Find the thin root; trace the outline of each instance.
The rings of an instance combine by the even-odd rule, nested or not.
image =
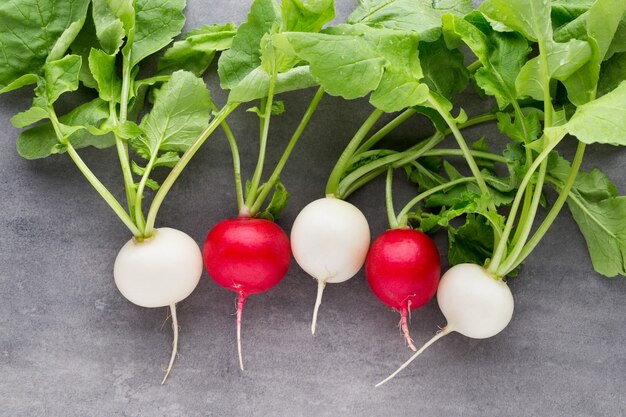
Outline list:
[[[432,344],[441,338],[454,331],[450,326],[446,326],[426,343],[402,365],[393,373],[385,379],[377,384],[376,383],[376,388],[384,384],[396,376],[400,372],[405,368]]]
[[[408,312],[408,308],[404,307],[401,312],[401,328],[408,346],[412,351],[417,351],[416,347],[414,346],[412,338],[410,336],[407,320]]]
[[[179,333],[177,316],[176,311],[176,307],[175,303],[170,305],[171,316],[172,318],[173,340],[173,344],[171,356],[170,360],[161,384],[164,384],[173,366],[178,350],[178,339]]]
[[[244,369],[242,356],[241,335],[242,312],[245,304],[246,296],[243,292],[240,292],[238,297],[237,304],[236,324],[237,326],[237,343],[239,359],[240,368],[243,372]]]
[[[322,297],[326,282],[325,280],[319,280],[318,283],[318,287],[315,305],[313,315],[311,327],[311,331],[313,335],[315,334],[317,318],[320,305],[321,305]]]

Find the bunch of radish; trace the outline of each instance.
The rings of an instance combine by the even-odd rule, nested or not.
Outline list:
[[[626,4],[615,0],[598,0],[556,20],[550,2],[539,0],[487,0],[475,11],[468,0],[457,0],[448,9],[429,2],[360,2],[346,23],[326,27],[335,15],[333,0],[253,0],[247,21],[236,28],[234,24],[202,26],[167,47],[183,28],[185,0],[165,2],[76,0],[68,10],[53,9],[39,28],[32,29],[36,19],[11,5],[0,5],[0,14],[12,30],[0,32],[0,93],[35,84],[33,106],[10,119],[17,128],[27,128],[18,138],[17,151],[28,160],[65,153],[133,235],[117,254],[113,270],[115,284],[124,297],[143,308],[169,307],[173,328],[173,348],[162,382],[169,376],[178,351],[177,305],[195,290],[204,267],[215,283],[237,294],[236,339],[240,369],[244,368],[241,331],[243,309],[248,296],[271,290],[286,276],[293,255],[298,265],[318,282],[310,329],[314,335],[326,284],[344,282],[358,275],[364,265],[367,284],[382,303],[399,313],[405,343],[416,353],[378,386],[390,380],[438,339],[454,331],[474,339],[491,338],[507,327],[515,305],[505,279],[516,271],[541,240],[567,202],[587,241],[594,268],[604,276],[626,275],[625,220],[614,213],[626,212],[626,200],[617,194],[615,185],[598,170],[579,173],[587,143],[625,144],[626,81],[620,72],[625,48],[619,35]],[[367,96],[373,109],[345,147],[329,175],[324,196],[305,206],[296,217],[289,237],[276,222],[290,196],[279,176],[325,94],[350,100]],[[192,237],[171,227],[156,227],[157,214],[172,186],[204,142],[221,126],[232,155],[237,211],[233,217],[216,223],[206,236],[202,252]],[[272,119],[286,110],[279,93],[317,88],[270,176],[263,180]],[[226,119],[245,103],[256,104],[246,110],[259,120],[258,161],[250,179],[243,186],[239,146]],[[388,229],[370,244],[370,228],[364,214],[346,199],[385,172]],[[99,180],[76,151],[89,145],[99,149],[115,146],[122,173],[125,201],[121,203]],[[448,324],[418,350],[409,332],[409,314],[428,303],[435,295]],[[471,78],[481,94],[495,97],[493,111],[470,117],[453,105],[457,93],[466,89]],[[432,121],[434,134],[417,136],[408,147],[383,140],[408,120],[419,115]],[[483,138],[468,142],[465,129],[492,121],[511,141],[502,153],[492,153]],[[416,195],[396,214],[392,182],[398,168],[416,185]],[[229,99],[220,109],[201,78],[219,51],[218,76]],[[92,99],[59,117],[60,97],[81,86],[94,92]],[[449,269],[442,277],[439,250],[428,235],[447,228]],[[554,150],[568,134],[578,139],[576,153],[570,163]],[[139,64],[158,51],[164,51],[152,76],[139,79]],[[477,59],[466,67],[460,45],[467,45]],[[39,10],[39,0],[21,0],[24,10]],[[171,169],[161,184],[154,177],[155,169]],[[545,196],[546,184],[559,194],[550,205]],[[385,114],[395,114],[382,127],[370,134]],[[535,222],[542,206],[550,207],[540,223]],[[446,137],[452,137],[458,147],[444,147]],[[405,19],[407,7],[414,7],[413,20]],[[148,210],[143,207],[150,190],[154,191]],[[166,22],[154,18],[155,14],[169,17]]]

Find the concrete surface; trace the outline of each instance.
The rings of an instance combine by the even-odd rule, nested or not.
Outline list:
[[[17,132],[7,119],[30,105],[30,91],[23,90],[0,97],[0,299],[0,416],[83,417],[322,416],[461,416],[490,417],[513,416],[621,416],[626,408],[626,333],[624,329],[626,284],[623,278],[607,279],[593,272],[583,239],[566,210],[514,280],[509,281],[516,300],[514,319],[504,332],[489,340],[473,340],[454,334],[438,342],[407,370],[381,389],[372,386],[410,356],[397,327],[399,317],[376,300],[367,287],[362,273],[347,283],[327,287],[315,338],[308,329],[317,285],[293,263],[287,278],[270,292],[250,297],[244,312],[243,338],[246,372],[238,370],[235,340],[234,296],[204,276],[197,290],[178,307],[181,328],[180,355],[165,387],[159,383],[170,353],[171,332],[166,309],[145,309],[132,305],[117,292],[112,279],[113,258],[130,235],[64,154],[37,161],[22,160],[15,151]],[[288,231],[296,214],[306,203],[321,196],[328,172],[343,146],[371,109],[364,101],[348,102],[326,97],[282,176],[293,197],[279,224]],[[197,155],[165,201],[158,224],[177,227],[202,242],[209,227],[236,212],[228,149],[221,133]],[[268,166],[272,166],[314,92],[284,95],[287,112],[272,121]],[[248,2],[189,0],[187,28],[207,23],[244,20]],[[607,146],[590,146],[583,167],[601,166],[624,193],[626,152]],[[245,174],[250,177],[257,155],[257,122],[252,114],[238,111],[230,122],[241,145]],[[378,180],[351,198],[368,216],[374,237],[386,229],[383,183]],[[122,199],[122,183],[114,150],[84,149],[79,153],[107,185]],[[445,322],[434,301],[414,314],[410,328],[416,343],[425,342]],[[422,121],[412,121],[394,135],[406,139],[421,134]],[[398,180],[397,201],[407,201],[415,191]],[[356,2],[338,0],[338,16],[345,17]],[[467,134],[471,140],[484,134],[496,136],[494,129],[477,128]],[[220,104],[224,99],[213,75],[208,80]],[[463,97],[472,114],[487,109]],[[445,235],[439,234],[436,240],[445,255]],[[571,156],[572,140],[562,150]]]

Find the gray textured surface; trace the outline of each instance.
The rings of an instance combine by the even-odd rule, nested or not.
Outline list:
[[[30,92],[21,91],[0,97],[0,298],[0,416],[172,416],[495,416],[620,416],[625,411],[626,333],[624,329],[626,280],[601,278],[592,269],[583,240],[568,212],[564,212],[511,285],[517,303],[513,321],[503,333],[489,340],[473,340],[454,334],[440,341],[394,381],[376,390],[372,386],[410,356],[397,328],[398,316],[377,301],[368,289],[362,273],[349,282],[327,288],[315,338],[310,336],[309,323],[316,286],[293,262],[287,278],[272,291],[249,298],[244,315],[244,352],[247,371],[237,369],[233,295],[204,276],[197,290],[178,307],[181,327],[180,355],[166,386],[158,385],[170,352],[171,334],[165,309],[145,309],[132,305],[117,292],[112,279],[112,264],[118,250],[130,236],[65,155],[29,162],[15,154],[16,130],[8,123],[9,116],[29,106]],[[309,201],[321,196],[326,176],[345,143],[370,110],[365,102],[325,98],[284,173],[284,182],[294,197],[279,224],[288,230],[297,212]],[[221,134],[200,152],[170,194],[160,214],[159,224],[180,228],[201,243],[207,230],[219,220],[236,214],[228,149]],[[189,0],[187,26],[244,19],[248,2]],[[269,164],[275,161],[313,92],[284,96],[288,112],[272,122]],[[583,167],[601,166],[624,193],[625,151],[601,146],[589,149]],[[375,236],[386,228],[382,183],[378,180],[351,199],[366,213]],[[114,150],[82,150],[83,158],[112,190],[121,197],[121,180]],[[241,144],[245,173],[250,175],[256,158],[256,120],[252,114],[239,111],[232,118],[232,126]],[[434,302],[414,313],[410,329],[417,344],[426,340],[445,322]],[[420,129],[420,122],[411,122],[395,135],[408,138]],[[398,182],[397,200],[407,201],[413,189]],[[338,16],[346,16],[354,2],[338,1]],[[475,129],[467,133],[470,140],[494,131]],[[445,236],[436,237],[444,253]],[[482,110],[470,105],[473,114]],[[208,83],[216,90],[214,77]],[[214,92],[221,103],[224,95]],[[572,145],[563,150],[571,155]]]

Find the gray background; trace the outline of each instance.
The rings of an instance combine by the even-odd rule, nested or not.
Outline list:
[[[582,236],[566,209],[525,265],[519,277],[509,280],[516,302],[514,318],[506,330],[492,339],[477,341],[453,334],[438,342],[392,382],[376,390],[372,386],[410,356],[397,327],[398,315],[385,307],[369,292],[362,272],[347,283],[327,287],[315,338],[308,329],[317,285],[293,263],[287,277],[271,292],[250,297],[245,309],[243,326],[245,373],[238,370],[235,341],[234,294],[218,286],[204,275],[196,291],[178,307],[181,329],[180,356],[165,387],[158,384],[170,354],[171,332],[166,309],[143,309],[128,302],[116,291],[111,272],[116,253],[130,235],[65,155],[29,162],[18,157],[14,146],[18,132],[7,119],[29,106],[31,93],[23,89],[0,98],[0,205],[0,416],[394,416],[619,416],[626,408],[623,390],[626,372],[625,280],[604,278],[593,272]],[[288,231],[298,211],[308,202],[321,196],[327,175],[349,137],[372,110],[365,101],[346,102],[326,96],[282,175],[293,197],[279,224]],[[192,235],[200,245],[211,225],[236,213],[229,152],[221,133],[205,145],[172,190],[161,211],[158,224],[176,227]],[[268,168],[273,165],[314,92],[284,95],[287,113],[272,120]],[[248,2],[189,0],[187,29],[206,23],[244,20]],[[258,126],[254,115],[238,110],[230,120],[240,144],[245,174],[250,177],[256,159]],[[386,229],[383,183],[377,180],[350,199],[365,212],[375,236]],[[590,146],[583,168],[600,166],[624,192],[625,151],[607,146]],[[114,148],[103,151],[85,149],[79,153],[120,199],[124,197]],[[445,322],[434,301],[414,313],[410,329],[417,344],[425,341]],[[427,123],[415,119],[393,135],[398,140],[427,135]],[[406,202],[415,192],[411,186],[397,180],[396,200]],[[471,115],[488,109],[489,105],[462,98]],[[476,128],[466,134],[471,141],[483,134],[497,138],[494,129]],[[337,1],[338,16],[344,18],[354,6],[354,1]],[[225,102],[213,75],[207,79],[219,103]],[[445,234],[435,238],[445,257]],[[561,150],[571,156],[573,140]]]

